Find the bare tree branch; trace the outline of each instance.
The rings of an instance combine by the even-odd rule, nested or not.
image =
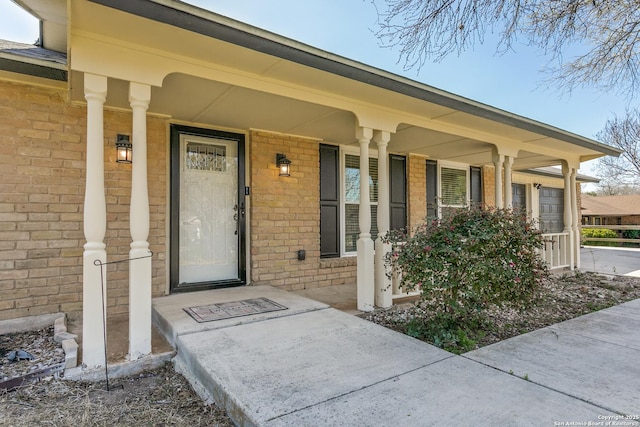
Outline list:
[[[640,0],[384,0],[387,9],[379,14],[377,37],[383,46],[399,48],[401,61],[406,69],[420,67],[429,59],[439,61],[448,55],[472,48],[476,42],[483,43],[485,35],[490,32],[499,34],[498,53],[513,49],[514,42],[519,36],[550,55],[551,82],[568,90],[582,86],[591,86],[606,90],[615,89],[633,96],[637,94],[640,76],[638,60],[640,52]],[[583,51],[565,62],[566,50],[579,48]]]
[[[604,143],[623,150],[621,157],[604,157],[599,159],[597,166],[598,174],[601,178],[600,189],[607,189],[607,193],[621,194],[622,189],[626,187],[640,187],[640,110],[628,110],[623,118],[615,117],[607,122],[604,129],[597,134],[597,138]]]

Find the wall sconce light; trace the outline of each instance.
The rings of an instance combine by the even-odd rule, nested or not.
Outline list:
[[[117,152],[116,157],[116,163],[132,163],[132,146],[129,135],[118,134],[116,141],[116,148]]]
[[[285,154],[281,154],[279,153],[277,154],[276,155],[276,163],[279,169],[279,176],[283,176],[288,177],[290,176],[290,170],[291,160],[287,159]]]
[[[538,183],[534,183],[533,186],[534,186],[536,190],[540,190],[540,189],[542,186],[542,184]]]

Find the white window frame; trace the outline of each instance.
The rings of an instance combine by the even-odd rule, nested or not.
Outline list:
[[[346,147],[340,146],[340,180],[341,184],[340,193],[340,235],[341,239],[340,246],[341,256],[357,256],[357,251],[346,251],[346,204],[347,206],[346,195],[346,155],[351,155],[360,157],[360,150],[356,147]],[[369,149],[369,159],[378,159],[378,151],[376,150]],[[372,229],[378,218],[371,218]],[[370,201],[371,205],[378,205],[378,201]],[[349,204],[357,204],[359,207],[359,198],[357,203],[348,203]]]

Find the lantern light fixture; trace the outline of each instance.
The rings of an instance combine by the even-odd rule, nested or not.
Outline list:
[[[119,134],[118,133],[116,141],[116,163],[132,163],[132,146],[129,135]]]
[[[291,160],[287,159],[285,154],[280,154],[279,152],[276,156],[276,163],[279,169],[279,176],[289,177],[290,175],[290,170]]]

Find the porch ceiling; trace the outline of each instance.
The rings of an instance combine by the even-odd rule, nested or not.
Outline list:
[[[148,112],[168,116],[178,121],[242,130],[251,129],[260,129],[314,138],[328,142],[346,145],[357,144],[355,137],[356,119],[352,112],[191,76],[180,74],[172,74],[166,78],[163,87],[152,87],[151,103]],[[418,154],[437,159],[479,165],[492,163],[492,145],[481,141],[408,124],[401,124],[392,136],[388,151],[403,154]],[[559,158],[528,151],[521,151],[514,165],[515,170],[559,164]],[[128,109],[128,82],[110,78],[108,95],[106,104],[112,108]],[[83,85],[82,73],[72,72],[72,81],[75,97],[79,100]]]
[[[72,100],[84,102],[82,73],[74,70],[73,39],[78,37],[115,44],[137,52],[151,53],[205,68],[223,69],[254,81],[265,83],[265,90],[261,86],[247,87],[220,79],[197,77],[180,68],[168,75],[159,87],[152,87],[150,112],[169,116],[175,120],[236,129],[261,129],[309,137],[340,144],[354,144],[358,111],[373,111],[375,115],[394,117],[400,122],[393,135],[388,150],[399,153],[413,153],[440,159],[479,165],[491,162],[492,141],[516,145],[521,150],[514,169],[560,164],[562,157],[588,159],[602,156],[595,142],[593,147],[584,138],[426,86],[237,22],[191,6],[167,0],[142,1],[136,0],[123,6],[138,10],[145,7],[164,8],[153,12],[176,11],[190,18],[188,30],[99,4],[109,0],[75,1],[71,3],[72,18],[70,64],[70,93]],[[128,110],[128,82],[110,77],[107,105]],[[245,37],[248,41],[242,46],[234,37]],[[572,140],[585,141],[584,146],[576,145]],[[38,3],[42,0],[21,0],[26,3]],[[228,31],[237,32],[228,37]]]

